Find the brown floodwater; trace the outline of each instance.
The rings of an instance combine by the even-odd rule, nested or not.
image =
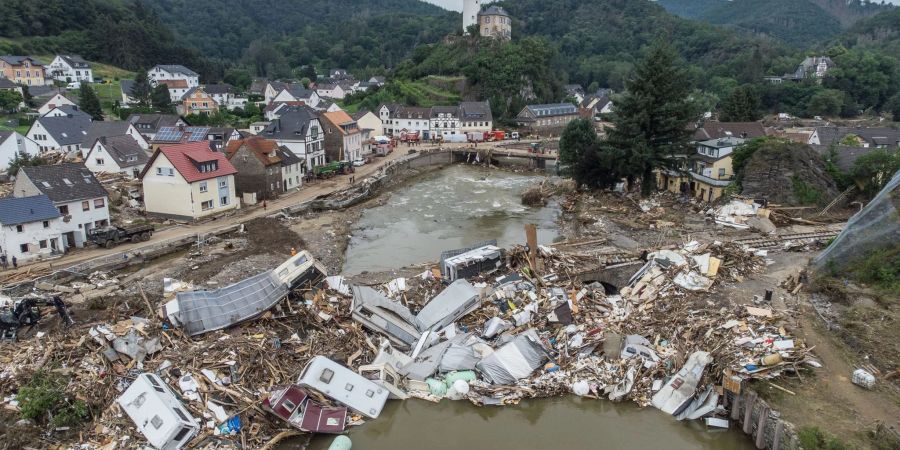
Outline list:
[[[437,404],[419,400],[389,401],[379,417],[349,431],[354,449],[426,449],[430,450],[517,449],[666,449],[753,449],[752,442],[737,430],[706,429],[701,421],[679,422],[653,408],[641,409],[632,404],[567,397],[524,401],[515,406],[495,407],[477,407],[466,401],[443,401]],[[502,247],[524,241],[523,226],[527,223],[538,223],[540,243],[550,243],[558,234],[559,207],[555,204],[534,208],[522,206],[519,197],[522,190],[542,179],[541,175],[512,173],[457,165],[416,178],[394,190],[386,204],[365,211],[357,225],[346,253],[344,272],[348,274],[395,269],[405,265],[437,260],[441,251],[470,245],[488,239],[497,239]],[[325,435],[313,437],[310,449],[327,449],[334,437]],[[304,438],[285,443],[280,449],[300,449],[308,439]]]
[[[613,403],[608,401],[566,397],[522,401],[519,405],[500,407],[477,407],[466,401],[450,401],[446,399],[437,404],[415,399],[389,401],[378,419],[372,420],[361,426],[352,428],[349,433],[354,449],[418,449],[439,450],[508,449],[512,450],[533,449],[620,449],[627,450],[660,449],[670,450],[689,449],[722,449],[749,450],[755,448],[747,437],[737,430],[706,429],[700,421],[679,422],[652,407],[641,409],[630,403]],[[309,448],[315,450],[327,449],[334,437],[320,434],[314,438]],[[282,448],[296,448],[301,444],[295,443]]]

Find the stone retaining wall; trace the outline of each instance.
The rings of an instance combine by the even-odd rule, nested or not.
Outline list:
[[[800,448],[800,444],[796,429],[794,425],[780,418],[780,413],[776,411],[754,391],[746,391],[739,395],[727,394],[726,399],[726,406],[730,408],[733,426],[740,426],[742,431],[752,439],[758,449],[775,450],[791,450]]]

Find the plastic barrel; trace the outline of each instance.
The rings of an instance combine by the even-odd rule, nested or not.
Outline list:
[[[332,442],[328,448],[328,450],[350,450],[352,446],[351,440],[348,436],[342,435],[338,435]]]

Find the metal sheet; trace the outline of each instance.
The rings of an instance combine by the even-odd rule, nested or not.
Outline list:
[[[224,328],[259,315],[268,310],[288,294],[288,287],[280,281],[273,271],[267,271],[220,289],[209,291],[180,292],[176,296],[179,306],[180,319],[186,332],[192,336]]]
[[[468,281],[461,279],[454,282],[427,304],[415,318],[420,331],[440,329],[455,321],[477,307],[480,302],[479,293]]]

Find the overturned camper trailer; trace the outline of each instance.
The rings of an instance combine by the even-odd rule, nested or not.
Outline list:
[[[263,407],[271,412],[292,426],[302,431],[312,433],[322,433],[339,434],[345,430],[348,416],[348,407],[325,407],[313,401],[306,390],[296,385],[290,385],[272,391],[270,397],[263,401]]]
[[[492,272],[502,267],[504,255],[503,249],[498,248],[496,239],[480,243],[472,247],[442,252],[440,260],[441,272],[444,278],[450,281],[472,277],[484,273]]]
[[[314,389],[363,415],[373,419],[378,417],[389,395],[389,391],[378,384],[323,356],[316,356],[307,363],[297,380],[297,385]]]
[[[364,286],[351,286],[353,297],[351,305],[351,317],[370,330],[382,333],[401,348],[409,348],[419,340],[420,333],[417,328],[415,316],[404,306],[387,298],[374,289]]]
[[[550,359],[537,334],[532,328],[519,334],[511,341],[484,358],[476,364],[476,368],[484,375],[485,379],[494,384],[503,385],[514,385],[517,380],[527,377]]]
[[[373,381],[388,390],[390,399],[397,399],[404,400],[410,397],[400,386],[401,382],[401,377],[390,363],[375,364],[363,365],[359,367],[358,371],[361,376]]]
[[[317,284],[326,276],[326,269],[305,250],[289,259],[275,269],[255,275],[236,283],[216,290],[182,292],[176,293],[176,299],[169,302],[164,306],[164,314],[175,325],[180,325],[191,336],[225,328],[240,322],[259,316],[285,297],[294,289]]]
[[[465,279],[458,279],[452,283],[444,290],[425,305],[416,317],[416,322],[419,330],[423,332],[427,330],[438,330],[446,326],[478,308],[481,298],[479,291]]]
[[[117,400],[117,402],[153,447],[162,450],[178,450],[185,446],[199,431],[199,426],[196,421],[178,400],[169,388],[157,375],[150,373],[142,373],[134,381]]]

